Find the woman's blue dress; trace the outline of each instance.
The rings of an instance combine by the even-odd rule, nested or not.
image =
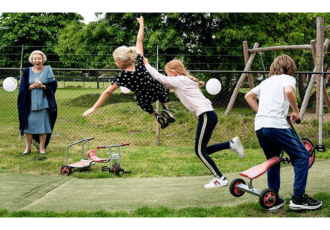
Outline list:
[[[28,128],[24,129],[24,133],[33,134],[47,134],[52,133],[50,121],[49,116],[49,107],[47,97],[44,93],[43,89],[36,88],[31,90],[31,104],[30,113],[28,117]],[[38,79],[44,84],[49,82],[55,80],[55,77],[50,66],[44,66],[43,70],[39,73],[35,73],[30,66],[29,80],[29,84],[33,84]]]

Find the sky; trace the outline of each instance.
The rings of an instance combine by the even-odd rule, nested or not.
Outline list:
[[[87,24],[92,21],[96,21],[97,19],[94,12],[90,11],[84,11],[80,12],[75,12],[83,16],[84,18],[84,22]],[[7,12],[16,12],[14,11],[4,11]],[[2,13],[3,12],[0,12],[0,16]]]
[[[45,4],[37,0],[17,0],[13,1],[6,1],[6,4],[2,4],[0,10],[3,12],[75,12],[85,15],[87,22],[95,19],[93,12],[157,12],[155,13],[163,12],[234,12],[238,13],[243,12],[325,12],[330,8],[325,5],[330,5],[328,0],[313,0],[313,4],[302,4],[301,0],[277,0],[271,4],[265,4],[265,0],[237,0],[233,1],[215,0],[208,0],[191,2],[174,0],[167,0],[160,3],[154,0],[127,0],[123,1],[99,0],[80,0],[79,3],[77,1],[63,0],[57,0],[52,4]]]
[[[97,19],[94,12],[88,11],[84,11],[80,12],[76,12],[79,14],[83,16],[84,18],[84,22],[87,24],[92,21],[96,21]]]

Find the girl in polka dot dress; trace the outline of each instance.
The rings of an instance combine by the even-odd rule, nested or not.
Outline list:
[[[113,56],[116,64],[121,70],[121,71],[110,86],[103,92],[98,100],[93,107],[87,110],[83,115],[84,116],[91,114],[107,100],[111,93],[121,86],[129,89],[134,93],[134,97],[137,104],[142,109],[156,118],[162,129],[167,127],[169,123],[176,122],[174,117],[168,108],[167,104],[169,101],[169,95],[163,84],[151,77],[144,65],[143,60],[143,45],[144,21],[142,16],[136,20],[140,25],[136,43],[136,47],[131,47],[121,46],[114,51]],[[158,100],[161,102],[163,106],[162,114],[156,113],[152,105],[152,104]]]

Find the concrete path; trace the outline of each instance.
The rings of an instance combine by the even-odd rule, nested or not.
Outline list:
[[[14,174],[2,173],[0,176],[1,185],[0,194],[0,209],[6,209],[10,212],[22,210],[39,211],[51,210],[61,212],[72,210],[73,211],[92,211],[103,210],[111,212],[124,210],[129,212],[141,207],[146,206],[153,208],[161,206],[177,209],[188,207],[204,207],[208,208],[216,206],[234,206],[241,203],[248,202],[258,202],[258,197],[246,193],[242,196],[238,198],[231,195],[229,191],[229,186],[222,188],[206,190],[202,187],[212,178],[211,176],[187,177],[180,177],[132,178],[81,179],[70,177],[61,176]],[[310,195],[321,192],[329,192],[330,185],[327,179],[330,177],[329,161],[323,161],[319,162],[315,162],[309,173],[308,183],[306,192]],[[293,182],[293,166],[283,166],[281,172],[281,188],[280,195],[286,198],[290,198],[292,194]],[[253,186],[259,189],[264,189],[267,187],[266,174],[253,181]],[[239,177],[238,173],[227,173],[228,182]]]

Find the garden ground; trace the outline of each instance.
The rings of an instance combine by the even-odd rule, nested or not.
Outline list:
[[[230,193],[228,187],[210,190],[206,190],[202,187],[211,179],[211,176],[177,177],[128,178],[121,177],[115,178],[87,179],[81,179],[70,176],[68,177],[60,175],[35,175],[12,173],[1,173],[0,178],[2,190],[0,194],[0,210],[5,208],[8,212],[23,211],[54,211],[58,212],[73,211],[93,211],[104,210],[109,212],[122,211],[131,212],[146,205],[151,208],[164,207],[179,209],[189,207],[201,207],[210,208],[216,206],[235,206],[242,203],[251,202],[258,202],[258,197],[249,194],[245,194],[239,198],[233,197]],[[330,175],[328,168],[329,160],[315,162],[309,173],[308,182],[306,192],[310,195],[323,192],[328,193],[330,185],[327,180]],[[286,198],[290,198],[292,194],[293,182],[293,167],[283,167],[281,171],[281,186],[280,195]],[[266,174],[253,181],[253,186],[259,189],[263,189],[267,187]],[[235,178],[240,177],[237,173],[225,173],[229,183]]]

